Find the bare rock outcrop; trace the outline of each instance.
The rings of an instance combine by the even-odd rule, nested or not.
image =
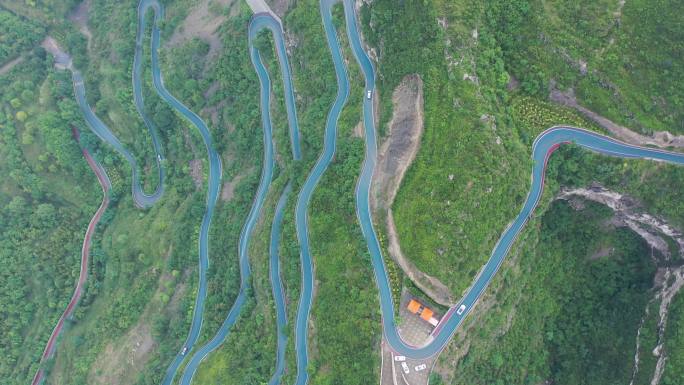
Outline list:
[[[684,265],[672,265],[671,260],[671,252],[669,246],[664,237],[670,238],[677,244],[679,257],[684,257],[684,236],[681,231],[668,224],[665,220],[645,212],[634,199],[619,193],[608,190],[598,184],[594,184],[589,188],[583,188],[564,190],[556,198],[571,201],[575,208],[581,207],[581,202],[574,201],[577,197],[606,205],[614,211],[615,215],[611,221],[612,225],[628,227],[642,237],[650,247],[658,251],[665,257],[665,261],[654,260],[659,265],[654,278],[653,288],[654,294],[652,300],[648,303],[636,337],[636,350],[634,358],[634,368],[630,385],[632,385],[639,370],[641,343],[640,339],[645,320],[649,313],[649,306],[655,301],[659,301],[658,314],[658,334],[657,343],[651,354],[657,357],[656,366],[651,377],[651,385],[658,385],[662,377],[667,359],[667,352],[664,346],[665,333],[668,319],[669,307],[676,294],[684,287]]]
[[[676,229],[670,225],[663,219],[644,212],[639,208],[639,204],[633,199],[622,194],[608,190],[598,184],[594,184],[589,188],[581,188],[564,190],[556,197],[559,199],[569,200],[573,197],[579,197],[606,205],[615,212],[615,216],[612,221],[613,224],[619,226],[626,226],[638,234],[652,247],[657,250],[664,256],[669,258],[671,253],[668,245],[661,235],[672,238],[678,245],[680,255],[684,256],[684,236],[680,230]]]
[[[417,75],[407,75],[393,93],[393,115],[390,123],[387,137],[380,147],[378,153],[378,159],[374,172],[371,195],[371,203],[373,210],[382,210],[391,207],[405,173],[418,152],[423,131],[423,86],[422,79]]]
[[[380,218],[385,218],[388,237],[388,252],[408,277],[422,290],[436,302],[448,306],[452,305],[455,301],[448,287],[437,279],[419,270],[402,252],[391,208],[405,173],[415,158],[419,148],[423,130],[423,86],[422,79],[417,75],[407,75],[393,93],[393,115],[390,123],[387,137],[380,146],[371,189],[371,206],[373,211],[379,214]]]
[[[280,17],[283,18],[287,12],[292,6],[294,4],[294,0],[267,0],[267,2],[273,12]]]

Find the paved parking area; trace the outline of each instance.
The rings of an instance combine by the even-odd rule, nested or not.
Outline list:
[[[397,371],[401,371],[401,377],[406,385],[427,385],[430,371],[434,363],[434,359],[422,360],[414,360],[408,359],[404,362],[406,362],[410,372],[406,374],[403,369],[400,362],[397,362],[395,366]],[[415,368],[423,363],[427,368],[416,372]]]
[[[404,290],[402,294],[399,315],[400,316],[398,329],[401,336],[405,342],[415,346],[421,346],[428,342],[428,338],[434,327],[417,315],[410,312],[407,308],[408,303],[411,299],[415,299],[419,302],[424,303],[426,302],[421,299],[413,296],[405,290]],[[439,319],[442,315],[435,313],[435,317]],[[430,309],[434,311],[436,309]]]
[[[430,372],[436,358],[425,360],[418,360],[406,359],[403,361],[396,361],[394,357],[398,357],[389,347],[383,338],[382,349],[382,357],[383,361],[381,377],[381,385],[427,385]],[[415,367],[425,363],[426,369],[416,371]],[[403,367],[404,362],[409,370],[407,374]]]
[[[425,321],[421,319],[417,316],[406,311],[405,314],[401,314],[400,326],[398,328],[400,334],[404,341],[411,345],[418,346],[424,345],[432,331],[433,327]]]
[[[436,357],[426,360],[417,360],[407,359],[404,361],[397,361],[393,358],[397,356],[390,348],[383,337],[382,346],[382,359],[383,361],[381,379],[381,385],[427,385],[430,372],[435,361]],[[406,306],[411,299],[415,299],[422,303],[426,303],[418,297],[417,299],[404,290],[402,295],[399,313],[398,329],[401,336],[406,343],[416,346],[421,346],[429,342],[430,334],[434,327],[416,315],[407,310]],[[422,364],[426,364],[426,369],[416,371],[415,368]],[[408,368],[408,374],[405,371],[401,363],[405,363]]]

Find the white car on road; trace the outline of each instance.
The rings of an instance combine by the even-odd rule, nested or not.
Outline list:
[[[458,314],[456,315],[462,315],[466,309],[466,305],[464,304],[462,304],[458,309],[456,313]]]
[[[367,99],[371,99],[372,93],[372,91],[371,90],[367,90]]]
[[[427,368],[426,364],[421,364],[414,367],[415,371],[421,371],[426,369]]]
[[[406,357],[401,355],[396,355],[398,356],[394,356],[394,360],[397,361],[402,362],[400,361],[405,361],[406,359]]]
[[[401,365],[403,370],[405,374],[409,374],[409,368],[406,362],[402,362]]]

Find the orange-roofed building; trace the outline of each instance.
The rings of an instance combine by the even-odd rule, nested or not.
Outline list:
[[[439,321],[434,317],[434,312],[419,302],[413,299],[411,299],[407,305],[407,309],[412,313],[420,316],[421,318],[436,327]]]
[[[422,306],[420,303],[412,299],[409,301],[407,308],[411,313],[418,314]]]
[[[422,319],[429,322],[432,317],[433,317],[434,313],[433,311],[428,308],[424,308],[420,316]]]

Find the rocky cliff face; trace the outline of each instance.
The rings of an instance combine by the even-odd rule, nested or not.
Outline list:
[[[419,148],[423,131],[423,82],[419,75],[407,75],[393,93],[393,115],[389,124],[387,136],[380,146],[371,189],[371,206],[377,218],[384,218],[388,237],[388,252],[412,282],[436,302],[450,307],[455,301],[450,290],[444,283],[420,270],[403,254],[395,225],[391,208],[405,174],[411,164],[415,158]]]
[[[680,230],[668,224],[666,220],[647,213],[636,200],[628,196],[608,190],[597,183],[588,188],[567,189],[562,191],[556,198],[567,200],[575,207],[582,206],[583,200],[589,200],[606,205],[613,210],[615,214],[611,221],[612,225],[628,227],[642,237],[652,249],[657,250],[664,258],[654,260],[658,266],[653,285],[653,297],[649,305],[655,301],[660,303],[658,310],[658,335],[657,344],[651,353],[657,357],[656,367],[651,378],[651,385],[658,385],[664,372],[667,353],[664,347],[664,337],[667,324],[669,307],[675,296],[684,285],[684,266],[673,263],[674,257],[668,243],[664,238],[671,238],[679,248],[675,251],[680,259],[684,257],[684,236]],[[632,378],[632,384],[639,370],[641,326],[636,337],[635,369]],[[648,305],[644,317],[648,317]]]

